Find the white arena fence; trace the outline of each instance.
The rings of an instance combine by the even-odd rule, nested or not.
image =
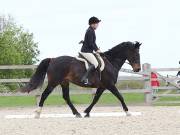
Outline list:
[[[148,103],[146,104],[151,105],[153,101],[152,99],[153,93],[153,89],[168,90],[177,90],[179,89],[173,86],[168,86],[155,88],[151,87],[151,78],[150,76],[151,72],[159,72],[164,71],[162,72],[175,71],[180,71],[180,68],[151,68],[151,65],[147,63],[146,63],[142,65],[142,71],[140,72],[133,72],[132,70],[126,69],[121,68],[120,72],[130,73],[131,74],[135,74],[139,76],[119,76],[118,81],[144,81],[144,85],[145,84],[143,89],[132,89],[120,90],[121,93],[144,93],[145,95],[145,103]],[[0,65],[0,70],[7,70],[16,69],[20,70],[29,69],[36,69],[37,67],[37,65]],[[19,93],[20,92],[14,93],[0,93],[0,96],[25,96],[32,95],[36,97],[36,100],[38,104],[41,93],[40,90],[37,90],[29,94]],[[18,78],[14,79],[0,79],[0,83],[24,83],[29,82],[30,78]],[[96,91],[94,89],[92,90],[75,90],[71,91],[71,94],[92,94]],[[180,96],[180,94],[164,94],[160,95],[160,94],[156,96]],[[157,79],[161,80],[163,79],[159,78]],[[106,91],[107,93],[109,92],[107,91]],[[167,102],[170,103],[170,101]]]

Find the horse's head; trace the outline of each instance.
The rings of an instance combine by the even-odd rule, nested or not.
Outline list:
[[[105,52],[104,53],[106,57],[114,66],[115,67],[119,70],[120,70],[120,69],[127,59],[129,62],[129,63],[132,67],[134,72],[137,72],[141,70],[140,60],[140,56],[139,51],[141,43],[137,42],[133,42],[127,41],[128,42],[123,42],[114,47],[109,50]]]
[[[127,55],[126,53],[127,57],[127,59],[129,62],[129,63],[132,67],[134,72],[139,72],[141,70],[140,57],[139,51],[141,43],[140,43],[136,41],[137,42],[133,43],[132,44],[127,51]]]

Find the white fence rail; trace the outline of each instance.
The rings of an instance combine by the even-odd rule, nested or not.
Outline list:
[[[151,86],[151,80],[150,73],[154,71],[156,72],[167,71],[180,71],[180,68],[151,68],[151,65],[147,63],[143,64],[143,71],[139,72],[133,72],[132,70],[126,69],[121,68],[120,72],[124,72],[134,74],[141,75],[139,76],[119,76],[118,81],[129,81],[133,80],[140,81],[144,81],[145,85],[146,86],[142,89],[136,89],[120,90],[122,94],[123,93],[144,93],[145,95],[145,103],[150,104],[152,103],[152,93],[153,89]],[[25,69],[35,69],[38,67],[35,65],[2,65],[1,67],[0,65],[0,70],[4,70],[9,69],[7,70],[14,69],[20,69],[18,70]],[[20,83],[25,82],[29,82],[29,78],[18,78],[16,79],[0,79],[0,83],[16,83],[14,82]],[[14,96],[12,95],[21,96],[27,95],[29,94],[15,93],[1,93],[0,96]],[[158,89],[164,90],[173,89],[178,89],[176,88],[171,86],[169,87],[159,87]],[[37,97],[38,100],[39,98],[40,92],[33,92],[33,93],[29,95],[33,95]],[[79,94],[80,93],[84,94],[85,93],[93,93],[90,91],[81,91],[77,93]],[[72,94],[77,94],[75,90],[74,93],[72,91]],[[160,96],[159,94],[158,96]]]

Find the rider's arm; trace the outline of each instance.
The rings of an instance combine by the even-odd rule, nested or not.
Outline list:
[[[87,40],[89,46],[92,46],[93,50],[96,51],[98,50],[98,48],[95,42],[95,33],[93,31],[89,31],[87,34],[87,38],[88,42]]]
[[[101,53],[100,48],[97,47],[96,42],[95,44],[97,48],[96,52],[99,53]]]

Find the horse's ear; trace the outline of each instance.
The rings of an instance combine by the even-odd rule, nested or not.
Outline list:
[[[137,41],[136,41],[134,45],[135,47],[135,48],[139,49],[142,43],[141,43]]]

